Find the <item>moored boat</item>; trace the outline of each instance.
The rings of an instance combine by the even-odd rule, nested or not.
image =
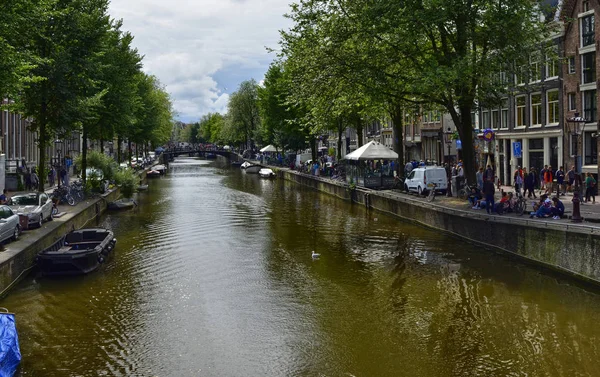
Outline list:
[[[165,165],[159,164],[160,165],[156,165],[151,169],[157,171],[162,175],[166,174],[167,168]]]
[[[250,164],[250,165],[245,168],[245,172],[249,174],[256,174],[259,172],[262,167],[259,165]]]
[[[160,176],[162,174],[159,171],[155,170],[150,170],[146,172],[146,178],[155,178]]]
[[[268,168],[263,168],[259,170],[258,174],[263,178],[275,178],[276,176],[275,172],[272,169]]]
[[[14,314],[8,312],[8,310],[4,308],[0,308],[1,312],[0,313],[0,376],[13,376],[15,373],[21,360],[21,356]]]
[[[252,164],[250,162],[246,161],[244,161],[240,166],[241,169],[246,169],[248,167],[252,166]]]
[[[86,229],[74,230],[60,239],[53,245],[39,253],[37,257],[37,264],[42,274],[47,276],[66,275],[77,275],[86,274],[97,269],[114,248],[116,240],[112,231],[101,228]]]
[[[149,186],[148,184],[140,184],[137,188],[138,191],[143,191],[148,190]]]
[[[133,199],[129,198],[123,198],[114,201],[107,204],[107,209],[112,210],[116,210],[129,209],[134,207],[138,205],[137,204]]]

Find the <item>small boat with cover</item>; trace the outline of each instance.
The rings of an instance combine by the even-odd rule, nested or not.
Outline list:
[[[0,376],[14,376],[22,357],[21,356],[15,320],[15,315],[4,308],[0,308]]]
[[[113,201],[107,204],[107,209],[112,210],[117,210],[130,209],[136,206],[137,204],[134,199],[128,198],[124,198]]]
[[[85,229],[75,230],[67,234],[50,247],[37,254],[37,264],[42,274],[46,276],[67,275],[77,275],[86,274],[93,271],[99,267],[114,248],[116,240],[112,231],[102,228]]]
[[[272,169],[268,168],[263,168],[259,170],[258,174],[263,178],[275,178],[276,176],[275,172]]]

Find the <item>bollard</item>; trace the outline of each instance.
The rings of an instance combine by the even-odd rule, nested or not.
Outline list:
[[[571,219],[571,221],[577,223],[581,223],[583,219],[582,218],[580,214],[580,203],[579,192],[575,190],[574,195],[572,200],[573,206],[573,213]]]

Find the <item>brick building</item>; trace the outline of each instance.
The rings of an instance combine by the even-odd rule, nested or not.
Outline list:
[[[597,73],[599,61],[597,57],[597,50],[600,39],[596,33],[595,20],[595,13],[600,10],[600,5],[597,1],[577,0],[567,0],[563,5],[561,17],[564,24],[564,48],[563,52],[564,62],[562,66],[563,88],[562,106],[564,110],[565,118],[564,132],[565,136],[565,161],[568,166],[581,166],[581,171],[598,174],[598,118]],[[577,116],[586,121],[582,122],[568,121]]]

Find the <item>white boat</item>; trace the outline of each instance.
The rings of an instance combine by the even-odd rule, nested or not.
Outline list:
[[[241,169],[245,169],[250,166],[252,166],[252,164],[247,161],[244,161],[240,166]]]
[[[167,169],[168,168],[164,165],[160,164],[159,165],[155,165],[152,169],[157,171],[162,175],[164,175]]]
[[[261,168],[258,173],[262,178],[275,178],[276,176],[275,172],[273,172],[273,170],[269,168]]]
[[[249,174],[256,174],[263,168],[259,165],[251,165],[245,168],[245,172]]]

